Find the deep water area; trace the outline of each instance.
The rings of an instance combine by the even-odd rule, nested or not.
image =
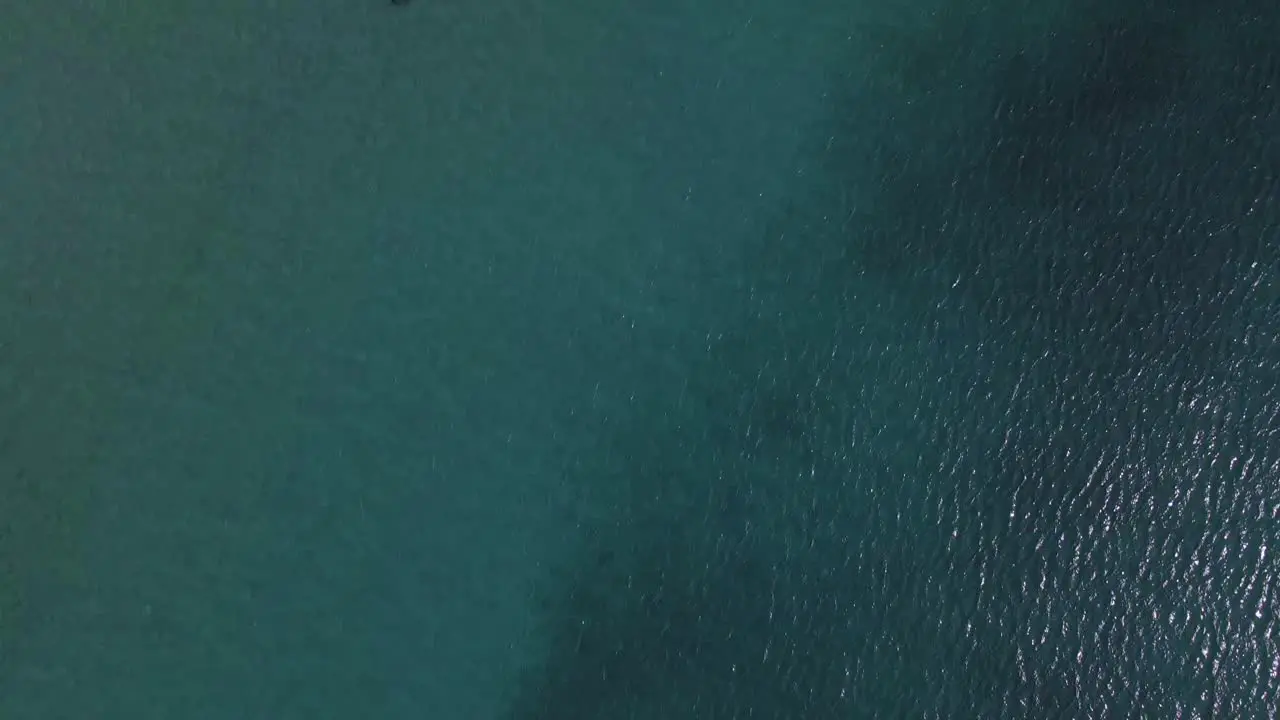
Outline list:
[[[933,718],[1274,717],[1280,710],[1280,564],[1280,40],[1280,14],[1257,3],[1077,3],[1033,19],[1016,3],[943,4],[919,20],[868,31],[877,42],[851,42],[844,69],[831,73],[825,127],[806,151],[810,168],[754,244],[739,313],[679,356],[676,369],[634,379],[640,398],[571,469],[582,481],[615,487],[609,512],[585,521],[576,561],[555,569],[539,587],[544,661],[530,664],[510,709],[511,720],[926,717]]]
[[[1259,0],[813,0],[276,0],[272,2],[0,4],[0,709],[1,720],[723,720],[1280,718],[1280,11]]]

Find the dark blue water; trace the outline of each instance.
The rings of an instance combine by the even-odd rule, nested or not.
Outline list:
[[[878,49],[851,49],[845,69],[833,73],[826,129],[813,141],[811,167],[755,246],[737,317],[681,356],[679,377],[633,378],[644,399],[608,433],[607,462],[584,458],[578,468],[629,488],[622,517],[592,527],[579,558],[543,587],[548,660],[529,669],[509,716],[518,720],[611,718],[1116,717],[1274,717],[1280,710],[1280,565],[1280,344],[1280,16],[1246,3],[1082,4],[1045,26],[1025,21],[1013,7],[954,7],[927,31],[903,31]]]
[[[989,2],[833,3],[716,2],[282,0],[270,3],[12,5],[0,10],[0,508],[0,718],[428,718],[446,720],[835,720],[850,718],[1273,718],[1280,708],[1280,26],[1259,2]]]

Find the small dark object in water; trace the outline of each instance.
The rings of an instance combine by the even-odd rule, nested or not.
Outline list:
[[[401,6],[409,4],[410,0],[390,0],[392,5],[396,5]]]

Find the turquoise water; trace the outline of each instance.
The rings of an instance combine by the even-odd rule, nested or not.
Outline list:
[[[7,718],[417,718],[540,720],[937,717],[1272,717],[1279,711],[1276,644],[1280,283],[1280,19],[1240,2],[1126,8],[1124,4],[813,6],[804,13],[760,1],[699,8],[664,1],[643,9],[588,3],[325,3],[61,12],[9,11],[0,58],[14,80],[4,92],[0,222],[0,716]]]

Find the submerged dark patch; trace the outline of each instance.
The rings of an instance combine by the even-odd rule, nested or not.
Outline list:
[[[1197,714],[1265,717],[1278,707],[1264,668],[1272,625],[1254,616],[1251,603],[1276,603],[1276,585],[1255,586],[1242,605],[1221,588],[1246,586],[1251,571],[1276,571],[1240,549],[1275,542],[1265,520],[1280,504],[1280,447],[1271,428],[1280,416],[1277,271],[1280,218],[1276,53],[1263,39],[1274,23],[1233,7],[1186,3],[1167,13],[1092,9],[1053,35],[974,48],[938,88],[919,75],[937,62],[906,63],[919,96],[894,99],[891,88],[839,93],[821,170],[764,241],[752,305],[706,356],[689,357],[687,393],[634,418],[609,451],[633,458],[628,482],[636,499],[551,594],[548,662],[531,672],[512,709],[516,720],[561,718],[1062,717]],[[1233,42],[1205,43],[1197,31],[1206,24]],[[985,34],[965,27],[953,35],[973,40]]]

